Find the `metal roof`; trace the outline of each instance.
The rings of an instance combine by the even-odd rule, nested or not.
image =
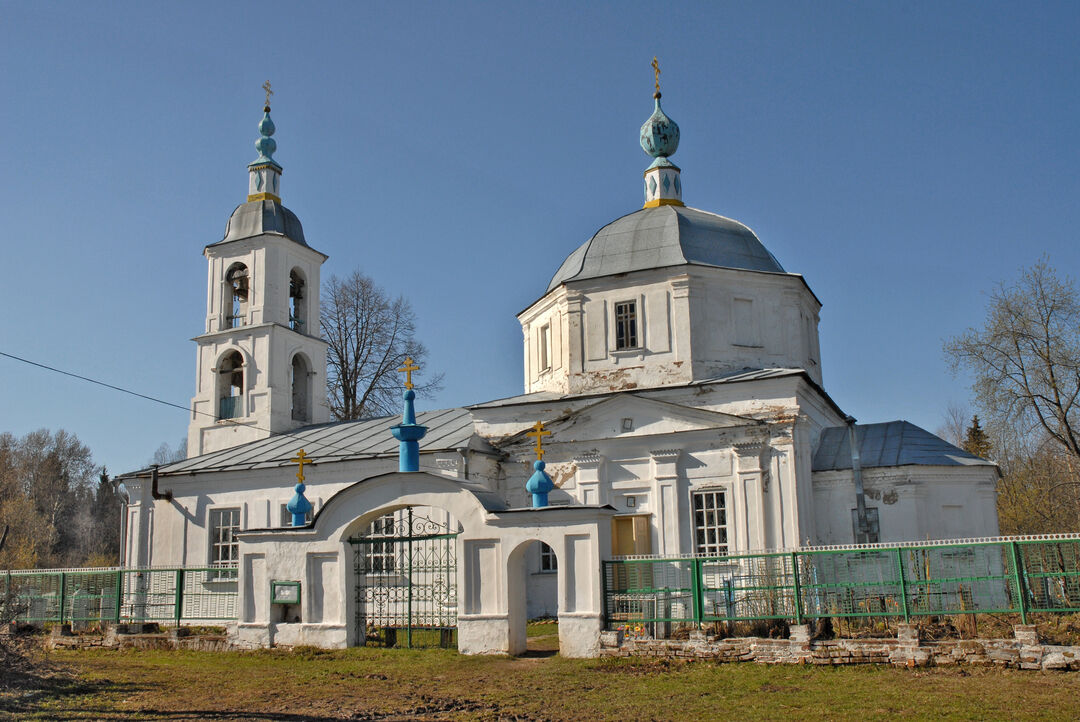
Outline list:
[[[875,424],[856,424],[856,431],[859,442],[861,467],[865,468],[913,465],[951,466],[990,465],[994,463],[973,455],[953,445],[933,434],[909,422],[902,420]],[[847,426],[827,427],[822,432],[813,461],[813,472],[852,469],[851,450]]]
[[[302,447],[314,464],[355,458],[398,454],[398,441],[391,436],[390,427],[401,422],[399,415],[335,423],[297,429],[285,435],[277,435],[170,464],[160,468],[160,474],[178,474],[241,469],[273,468],[290,464],[288,460]],[[422,443],[421,452],[446,451],[465,447],[494,451],[493,447],[474,433],[471,415],[463,407],[418,413],[416,422],[429,428]]]
[[[633,389],[637,393],[641,393],[690,386],[744,382],[800,375],[809,377],[806,371],[800,368],[771,368],[767,369],[743,369],[726,375],[691,381],[681,385],[653,387],[644,387]],[[584,399],[592,397],[612,396],[624,392],[620,391],[598,391],[591,393],[564,394],[548,391],[539,391],[470,405],[465,408],[474,409],[493,408],[527,403],[556,401],[566,399]]]
[[[786,273],[781,265],[748,227],[736,221],[714,214],[683,206],[664,205],[659,207],[640,210],[622,217],[605,226],[567,258],[549,283],[548,292],[569,280],[579,280],[686,263],[766,272]]]
[[[301,245],[307,246],[301,222],[293,212],[279,203],[269,200],[245,202],[235,209],[228,220],[224,238],[217,243],[224,243],[269,233],[283,235]]]

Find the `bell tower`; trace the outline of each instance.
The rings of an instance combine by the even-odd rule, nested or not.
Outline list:
[[[307,245],[299,219],[281,203],[280,188],[281,166],[273,157],[276,147],[269,103],[271,91],[266,83],[267,99],[255,146],[260,156],[249,165],[248,199],[231,213],[223,239],[203,249],[208,262],[207,310],[204,333],[192,339],[197,343],[197,377],[188,434],[188,457],[197,456],[303,426],[329,421],[326,391],[326,343],[319,336],[319,296],[321,264],[329,257]]]

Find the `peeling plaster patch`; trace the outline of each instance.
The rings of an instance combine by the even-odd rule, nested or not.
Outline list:
[[[883,494],[882,499],[883,503],[890,505],[898,503],[899,497],[898,493],[895,489],[887,491]]]
[[[872,489],[866,489],[864,492],[865,496],[873,500],[877,500],[881,499],[882,494],[880,490]]]
[[[572,478],[576,474],[577,468],[576,464],[572,462],[548,465],[546,469],[553,482],[556,487],[561,488],[566,481]]]

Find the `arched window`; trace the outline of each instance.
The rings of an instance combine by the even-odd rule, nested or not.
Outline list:
[[[217,386],[218,406],[218,419],[230,419],[244,416],[243,403],[244,378],[243,363],[243,358],[239,352],[233,351],[225,355],[218,364],[218,382]]]
[[[310,409],[310,397],[311,375],[309,366],[305,358],[300,354],[296,354],[293,358],[291,366],[291,419],[306,422],[311,420]]]
[[[224,328],[235,328],[246,324],[250,287],[248,268],[242,263],[235,263],[227,270],[224,289],[225,317]]]
[[[294,269],[290,272],[289,287],[289,324],[292,329],[302,333],[306,333],[306,320],[305,281],[299,269]]]

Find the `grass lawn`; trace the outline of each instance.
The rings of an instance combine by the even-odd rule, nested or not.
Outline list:
[[[538,650],[523,658],[461,656],[449,650],[393,650],[375,649],[272,651],[219,653],[93,650],[51,652],[47,659],[58,671],[39,692],[0,693],[0,717],[5,719],[176,720],[296,720],[383,719],[472,720],[807,719],[1025,719],[1068,720],[1080,718],[1080,674],[1025,672],[977,668],[917,670],[870,667],[829,668],[669,662],[642,660],[569,660],[540,651],[557,645],[557,626],[530,630],[530,648]]]

